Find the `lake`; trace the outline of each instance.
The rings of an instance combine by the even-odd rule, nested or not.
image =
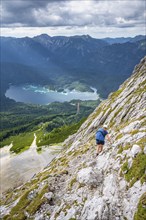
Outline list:
[[[94,88],[92,88],[94,92],[82,92],[74,90],[72,91],[66,90],[63,92],[59,92],[50,90],[45,87],[39,86],[28,85],[24,86],[17,86],[11,85],[7,91],[6,90],[5,96],[16,101],[17,102],[29,103],[36,104],[48,104],[56,101],[58,102],[62,102],[74,100],[95,100],[99,99],[99,95],[97,94],[97,90]]]

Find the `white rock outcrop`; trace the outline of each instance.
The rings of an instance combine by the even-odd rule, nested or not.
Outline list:
[[[91,187],[95,187],[101,183],[102,181],[102,173],[95,171],[94,171],[92,167],[89,167],[87,168],[82,169],[78,172],[77,176],[77,180],[80,184],[84,184]]]
[[[109,212],[108,208],[102,197],[93,197],[92,199],[86,202],[85,203],[81,216],[81,220],[88,220],[103,219],[108,220],[108,216]]]
[[[133,158],[136,157],[137,154],[141,152],[142,152],[142,150],[139,145],[135,144],[134,144],[131,150],[131,154]]]

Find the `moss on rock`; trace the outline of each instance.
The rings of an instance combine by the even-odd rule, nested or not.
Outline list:
[[[134,216],[134,220],[145,220],[146,218],[146,193],[144,193],[141,197],[138,204],[137,211]]]

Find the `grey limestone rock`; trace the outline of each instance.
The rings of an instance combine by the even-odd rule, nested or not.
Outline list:
[[[44,215],[42,213],[39,213],[35,216],[34,220],[43,220],[44,219]]]
[[[131,150],[131,155],[132,157],[136,157],[136,155],[142,151],[139,145],[135,144],[134,144]]]
[[[88,167],[83,169],[82,169],[78,172],[77,177],[77,181],[82,184],[84,184],[88,186],[95,187],[102,182],[102,173],[96,171],[96,172],[94,171],[92,167]]]
[[[54,194],[51,192],[47,193],[45,193],[44,196],[46,198],[50,201],[54,198]]]
[[[127,196],[124,197],[123,202],[123,213],[125,217],[129,220],[133,220],[135,211],[137,207],[139,199],[140,198],[142,194],[146,192],[146,184],[141,185],[140,181],[137,181],[132,188],[130,188],[127,192]]]
[[[81,218],[81,220],[94,220],[103,219],[108,220],[109,213],[107,204],[105,202],[102,197],[94,197],[90,200],[87,200],[82,211]],[[101,217],[104,216],[104,218]]]
[[[31,200],[35,198],[37,194],[37,190],[32,190],[28,195],[28,199]]]

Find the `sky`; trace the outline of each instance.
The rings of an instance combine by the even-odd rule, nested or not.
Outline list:
[[[51,36],[62,36],[85,35],[87,34],[91,36],[96,38],[113,37],[132,37],[138,35],[142,35],[146,34],[146,0],[1,0],[0,8],[1,30],[1,36],[23,37],[27,36],[31,37],[39,35],[45,33]]]

